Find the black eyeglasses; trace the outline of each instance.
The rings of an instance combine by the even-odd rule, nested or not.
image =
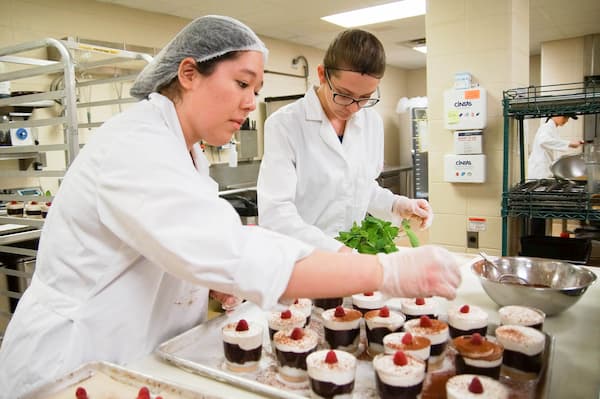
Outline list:
[[[380,100],[380,96],[379,87],[377,87],[377,98],[354,98],[348,95],[344,94],[338,93],[334,90],[329,77],[328,69],[326,67],[325,74],[326,80],[331,91],[333,95],[333,102],[339,105],[345,106],[349,106],[355,103],[357,103],[360,108],[368,108],[373,106],[377,104]]]

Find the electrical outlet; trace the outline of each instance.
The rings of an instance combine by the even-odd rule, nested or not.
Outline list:
[[[467,232],[467,248],[473,248],[475,249],[479,248],[478,237],[478,232]]]

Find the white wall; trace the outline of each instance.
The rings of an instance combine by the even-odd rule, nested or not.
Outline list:
[[[1,0],[0,5],[0,46],[7,46],[48,37],[59,38],[70,36],[159,48],[165,45],[189,20],[181,18],[135,10],[115,5],[88,0]],[[407,71],[389,66],[381,85],[382,101],[376,106],[383,118],[385,129],[385,163],[390,164],[398,164],[398,119],[395,109],[397,101],[404,96],[408,96],[409,86],[411,91],[420,91],[425,84],[423,72],[412,76],[409,83]],[[299,55],[306,56],[309,66],[309,84],[317,83],[316,67],[322,59],[324,51],[312,47],[302,46],[266,37],[261,37],[270,49],[270,56],[265,70],[296,74],[303,74],[302,69],[292,69],[292,59]],[[265,84],[258,101],[268,96],[278,96],[305,93],[306,85],[303,79],[265,73]],[[4,179],[0,184],[0,188],[41,184],[43,186],[51,183],[32,179],[25,180]],[[48,82],[15,82],[12,90],[46,90]],[[257,121],[258,130],[262,132],[263,107],[259,107],[249,118]],[[0,161],[0,170],[16,168],[16,161]],[[80,118],[86,118],[83,112]],[[262,153],[262,145],[258,151]]]

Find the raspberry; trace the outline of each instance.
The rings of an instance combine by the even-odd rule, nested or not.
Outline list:
[[[144,386],[145,387],[140,388],[139,392],[138,393],[137,399],[150,399],[150,393],[148,388]]]
[[[470,309],[469,305],[464,305],[460,308],[460,312],[463,313],[469,313]]]
[[[39,203],[36,201],[30,201],[30,204],[32,205],[36,205]]]
[[[474,377],[468,387],[469,392],[477,394],[480,394],[484,392],[483,386],[482,386],[481,382],[478,377]]]
[[[425,299],[423,298],[416,298],[415,300],[415,304],[418,305],[424,305],[425,303]]]
[[[338,362],[338,360],[335,351],[331,350],[329,350],[325,358],[325,363],[330,364],[334,364]]]
[[[52,202],[46,202],[46,206],[51,206],[52,204]]]
[[[483,343],[483,339],[481,335],[479,333],[475,333],[471,336],[470,343],[473,345],[480,345]]]
[[[303,329],[299,327],[295,327],[292,332],[290,336],[293,340],[300,340],[304,335]]]
[[[402,351],[397,351],[394,356],[393,361],[395,365],[400,366],[404,366],[408,364],[408,360],[404,352]]]
[[[249,327],[247,321],[243,319],[240,319],[237,324],[236,327],[236,331],[245,331],[249,330]]]
[[[401,342],[405,345],[411,345],[413,341],[413,336],[408,331],[402,338]]]
[[[427,328],[432,327],[432,323],[430,318],[428,316],[424,315],[420,316],[420,327],[424,327]]]
[[[88,399],[88,396],[86,391],[85,388],[81,387],[77,387],[75,395],[77,399]]]
[[[294,302],[294,304],[298,304],[299,302],[299,301],[297,298]]]
[[[288,309],[289,310],[282,311],[280,315],[281,319],[290,319],[292,316],[292,314],[290,310]]]
[[[342,306],[337,306],[335,309],[334,317],[343,317],[347,314]]]
[[[375,294],[372,292],[366,292],[362,294],[365,296],[372,296]]]
[[[379,310],[379,316],[382,317],[386,318],[390,316],[390,312],[388,307],[386,305]]]

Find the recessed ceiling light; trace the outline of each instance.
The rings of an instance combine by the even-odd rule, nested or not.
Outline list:
[[[422,15],[426,14],[426,0],[403,0],[377,6],[370,7],[332,15],[320,18],[323,20],[347,28],[372,24]]]

